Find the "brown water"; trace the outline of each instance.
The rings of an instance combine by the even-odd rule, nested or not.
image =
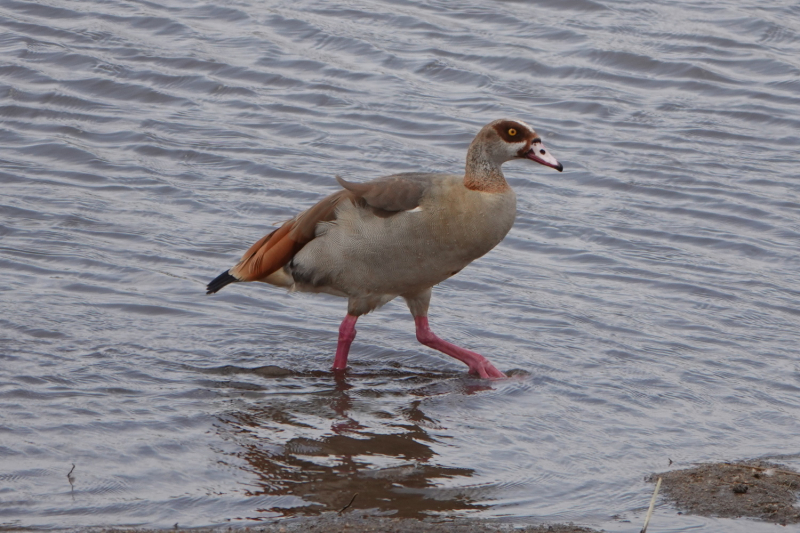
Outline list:
[[[800,8],[796,2],[640,2],[580,0],[521,2],[252,2],[4,0],[0,6],[0,436],[0,523],[5,527],[58,528],[101,525],[192,526],[239,524],[342,508],[358,492],[352,508],[402,516],[463,515],[525,523],[571,521],[612,531],[638,531],[652,491],[645,474],[698,461],[762,457],[797,465],[800,451],[800,274],[800,173]],[[348,378],[337,381],[329,372],[345,302],[328,296],[291,295],[267,286],[238,285],[207,297],[203,287],[276,223],[335,189],[335,173],[357,181],[401,171],[460,171],[468,143],[483,123],[514,116],[533,124],[566,168],[564,174],[520,161],[504,166],[519,198],[517,223],[500,247],[435,290],[430,321],[439,335],[484,354],[513,378],[495,384],[468,377],[462,365],[416,343],[408,310],[397,301],[360,321]],[[775,526],[684,516],[661,504],[652,522],[651,531],[786,531]]]

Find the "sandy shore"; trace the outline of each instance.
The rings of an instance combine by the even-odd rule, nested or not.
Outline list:
[[[703,464],[694,468],[672,471],[653,475],[648,479],[653,482],[662,477],[662,492],[681,510],[692,514],[730,518],[747,517],[783,525],[800,522],[800,508],[795,506],[800,485],[800,473],[781,465],[761,461]]]

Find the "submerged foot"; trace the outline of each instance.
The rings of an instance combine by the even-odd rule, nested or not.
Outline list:
[[[490,361],[483,359],[483,361],[477,361],[470,365],[469,373],[485,379],[502,379],[507,378],[506,374],[497,369]]]

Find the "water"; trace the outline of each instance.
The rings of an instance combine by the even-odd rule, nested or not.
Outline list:
[[[800,186],[796,165],[800,126],[800,9],[795,2],[634,2],[599,0],[516,2],[251,2],[5,0],[0,7],[0,269],[0,525],[41,529],[101,525],[192,526],[240,524],[342,508],[358,492],[352,508],[405,516],[464,515],[526,523],[570,521],[613,531],[638,531],[651,494],[646,474],[696,462],[764,457],[799,466]],[[238,285],[206,297],[203,286],[277,223],[336,189],[335,173],[356,181],[402,171],[461,171],[467,144],[484,123],[507,115],[532,123],[567,170],[562,174],[522,160],[503,167],[519,198],[517,223],[501,246],[434,290],[430,324],[441,336],[484,354],[513,378],[496,384],[469,378],[460,363],[416,344],[408,311],[398,301],[361,320],[346,380],[328,374],[345,302],[328,296],[291,295],[267,286]],[[650,531],[787,531],[777,526],[685,516],[661,502]]]

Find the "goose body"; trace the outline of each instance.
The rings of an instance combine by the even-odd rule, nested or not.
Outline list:
[[[229,283],[240,281],[261,281],[296,291],[328,293],[348,298],[348,313],[341,327],[333,370],[344,371],[357,318],[399,296],[405,299],[415,320],[418,341],[466,362],[471,373],[486,378],[500,378],[505,376],[482,356],[439,339],[430,331],[427,316],[432,287],[455,274],[501,242],[512,226],[516,215],[516,195],[503,177],[500,167],[506,160],[527,158],[562,171],[562,166],[544,148],[534,130],[524,122],[506,119],[492,122],[480,131],[468,150],[465,174],[413,173],[397,174],[362,183],[352,183],[336,177],[342,189],[323,199],[253,245],[236,265],[208,284],[208,293],[216,292]]]
[[[512,226],[515,216],[515,195],[512,190],[497,195],[468,190],[462,185],[463,177],[448,175],[400,174],[389,179],[413,180],[424,184],[424,194],[418,206],[384,218],[375,216],[369,208],[344,201],[338,210],[335,223],[320,223],[315,238],[294,256],[284,271],[292,276],[294,290],[331,290],[346,295],[352,300],[349,311],[363,314],[375,308],[371,300],[419,293],[437,284],[458,272],[475,259],[485,254],[501,241]]]

